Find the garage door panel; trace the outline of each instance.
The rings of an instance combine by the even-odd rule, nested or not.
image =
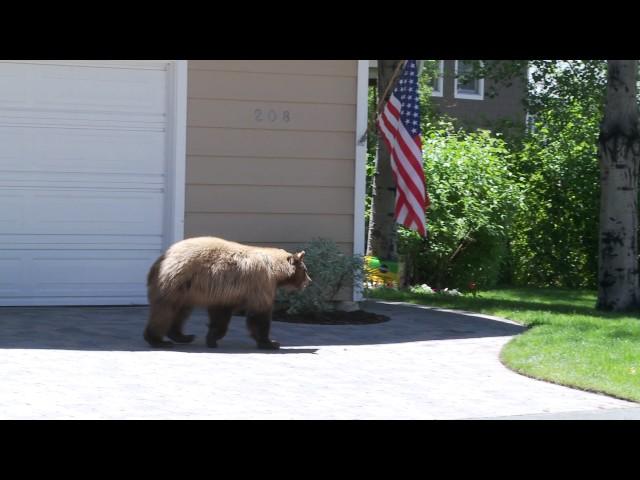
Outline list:
[[[142,112],[147,114],[164,115],[163,105],[166,93],[166,70],[122,68],[87,66],[81,67],[53,62],[47,63],[0,63],[0,108],[18,108],[36,110],[71,110],[75,111],[98,110],[113,112]]]
[[[25,162],[24,159],[32,155],[31,150],[32,142],[28,141],[30,136],[32,136],[32,132],[22,129],[11,129],[0,127],[0,145],[3,145],[0,149],[0,170],[16,169],[31,170],[31,162]],[[4,176],[0,175],[0,181]]]
[[[26,196],[24,192],[13,192],[4,190],[6,191],[0,193],[0,233],[18,232],[24,229],[24,224],[26,216],[25,211],[27,200]]]
[[[165,88],[163,80],[165,76],[163,72],[145,71],[124,71],[120,69],[98,69],[86,68],[79,72],[73,67],[59,67],[52,71],[42,70],[35,80],[41,88],[35,89],[32,103],[35,108],[60,109],[100,109],[112,111],[131,111],[161,114],[158,108],[164,98]]]
[[[162,193],[130,195],[119,192],[97,194],[93,192],[65,192],[45,192],[32,196],[28,211],[28,220],[25,224],[25,233],[76,234],[84,235],[88,234],[99,235],[119,234],[124,235],[128,233],[153,235],[162,230],[163,214]]]
[[[64,298],[90,298],[103,297],[102,301],[94,299],[94,303],[109,303],[110,298],[128,298],[135,303],[145,303],[146,293],[146,275],[150,266],[159,254],[154,250],[144,250],[136,252],[89,251],[85,252],[59,251],[40,252],[36,251],[15,252],[12,256],[0,255],[0,293],[4,304],[15,305],[37,303],[51,303],[50,298],[59,297],[55,303],[64,303]],[[24,301],[28,298],[41,300],[36,302]]]
[[[15,250],[25,251],[30,250],[107,250],[112,251],[127,250],[132,251],[147,250],[160,251],[163,246],[163,236],[159,233],[152,235],[134,235],[129,233],[121,235],[90,235],[38,234],[34,235],[26,234],[0,234],[0,252],[7,254]]]
[[[124,191],[153,191],[162,192],[165,188],[165,180],[164,175],[122,174],[112,174],[95,172],[89,173],[61,172],[26,172],[0,171],[0,192],[5,191],[35,189],[39,190],[46,189],[90,189],[95,191],[120,189]]]
[[[28,94],[29,88],[26,79],[27,72],[25,66],[17,66],[14,64],[0,64],[0,108],[17,108],[24,106],[28,103]]]
[[[126,252],[92,251],[84,252],[52,252],[35,255],[31,258],[31,268],[34,281],[34,292],[36,296],[88,296],[98,294],[102,296],[131,296],[144,297],[146,293],[146,275],[150,266],[158,255],[156,251]]]
[[[17,252],[10,252],[0,251],[0,297],[13,296],[23,294],[27,284],[26,280],[27,278],[24,257]]]
[[[47,128],[65,128],[86,129],[93,128],[97,129],[151,131],[163,131],[165,123],[164,116],[152,116],[136,113],[116,115],[111,114],[107,115],[102,112],[77,113],[65,111],[61,112],[9,110],[0,111],[0,125],[8,127],[22,127],[20,126]]]
[[[59,176],[52,179],[64,180],[59,177],[60,173],[70,172],[83,173],[108,173],[114,175],[148,175],[164,176],[165,166],[166,139],[164,131],[127,131],[66,129],[56,128],[49,129],[29,127],[4,127],[0,124],[0,142],[3,146],[0,156],[0,171],[7,171],[31,173],[44,173],[55,172]],[[133,178],[133,182],[141,178]]]
[[[3,200],[0,206],[0,234],[45,234],[54,235],[58,234],[77,235],[156,235],[163,231],[163,192],[131,194],[118,191],[96,193],[92,191],[75,191],[65,190],[59,191],[43,190],[15,192],[14,198],[7,194],[2,195]]]

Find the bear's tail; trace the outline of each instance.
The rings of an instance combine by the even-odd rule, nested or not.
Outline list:
[[[149,271],[147,277],[147,296],[150,303],[153,303],[157,298],[159,294],[159,281],[160,265],[164,259],[164,255],[162,255],[154,262]]]
[[[157,282],[161,263],[164,259],[164,254],[157,259],[151,267],[148,273],[147,278],[147,287],[151,287],[153,285],[157,285]]]

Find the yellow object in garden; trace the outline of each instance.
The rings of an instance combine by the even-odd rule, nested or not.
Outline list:
[[[365,278],[366,282],[377,286],[397,287],[399,278],[398,273],[398,262],[382,261],[378,258],[373,256],[365,256]]]

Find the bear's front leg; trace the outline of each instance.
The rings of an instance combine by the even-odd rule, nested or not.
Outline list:
[[[269,339],[271,321],[271,311],[262,313],[248,313],[246,321],[251,337],[255,340],[259,349],[274,350],[281,348],[279,342]]]

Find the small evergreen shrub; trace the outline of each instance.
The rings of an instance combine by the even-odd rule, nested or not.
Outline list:
[[[279,291],[276,300],[279,304],[286,306],[286,314],[314,314],[333,310],[335,298],[340,290],[352,286],[356,281],[361,283],[363,276],[363,258],[356,255],[346,255],[342,253],[335,242],[329,239],[318,238],[302,246],[297,250],[305,250],[304,261],[307,267],[309,276],[312,280],[311,285],[301,292],[291,292]]]

